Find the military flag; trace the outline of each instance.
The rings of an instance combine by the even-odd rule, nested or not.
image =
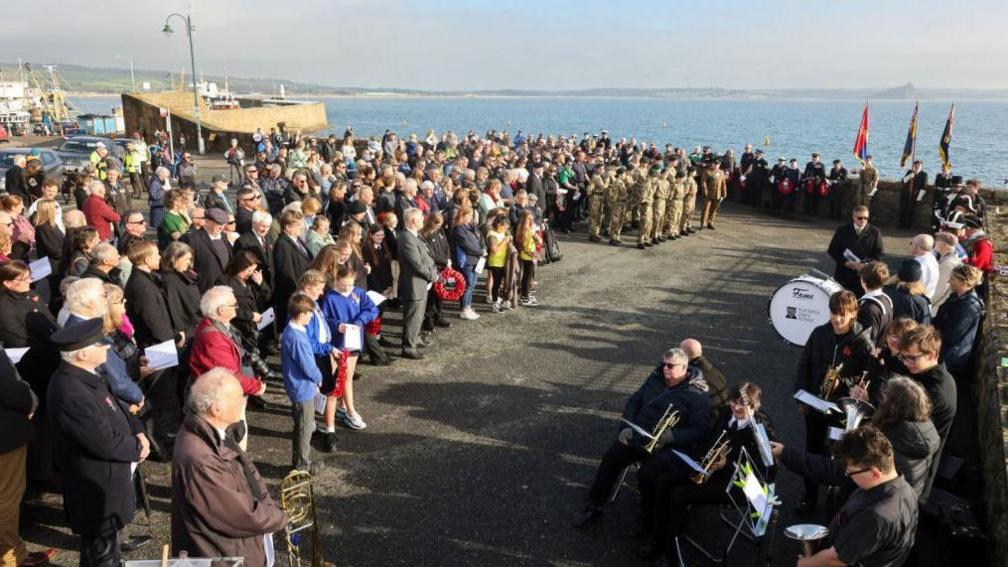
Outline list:
[[[915,105],[907,135],[900,163],[900,167],[904,167],[908,159],[915,154],[915,147],[917,130],[917,126],[919,110],[919,100]]]
[[[938,152],[944,166],[949,163],[949,150],[950,144],[954,121],[954,105],[952,103],[948,116],[941,138],[938,149]]]
[[[855,140],[853,152],[863,167],[868,153],[867,147],[869,122],[868,115],[868,104],[866,103],[864,107],[863,114],[858,132]]]

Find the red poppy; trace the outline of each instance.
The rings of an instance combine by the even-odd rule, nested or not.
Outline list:
[[[852,351],[850,347],[851,346],[845,346],[842,351],[842,354],[846,357],[848,357],[852,355]]]

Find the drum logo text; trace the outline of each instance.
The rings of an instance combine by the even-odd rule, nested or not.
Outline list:
[[[794,287],[792,290],[792,297],[795,299],[803,299],[810,300],[814,299],[814,295],[804,288]]]

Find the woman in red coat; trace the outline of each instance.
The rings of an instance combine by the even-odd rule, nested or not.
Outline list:
[[[100,239],[104,241],[110,241],[113,233],[113,223],[117,223],[121,220],[119,216],[105,200],[105,185],[99,181],[91,181],[87,187],[90,194],[83,204],[82,209],[89,225],[94,227],[97,231]]]
[[[205,318],[196,326],[189,362],[191,376],[195,379],[214,368],[224,368],[233,374],[239,381],[245,396],[263,396],[267,384],[243,372],[241,360],[244,352],[241,346],[238,332],[231,327],[230,322],[236,315],[237,301],[231,288],[226,286],[215,286],[205,292],[200,303],[200,309]],[[242,435],[240,444],[244,450],[247,443],[247,435]],[[246,432],[244,410],[242,417],[243,428]]]

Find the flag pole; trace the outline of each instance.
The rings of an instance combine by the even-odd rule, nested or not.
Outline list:
[[[914,199],[916,190],[915,185],[916,175],[913,171],[913,166],[916,161],[916,148],[917,128],[920,122],[919,111],[919,97],[916,98],[915,105],[916,114],[914,128],[914,134],[912,143],[911,162],[911,176],[909,190],[910,194],[909,197],[912,203]]]

